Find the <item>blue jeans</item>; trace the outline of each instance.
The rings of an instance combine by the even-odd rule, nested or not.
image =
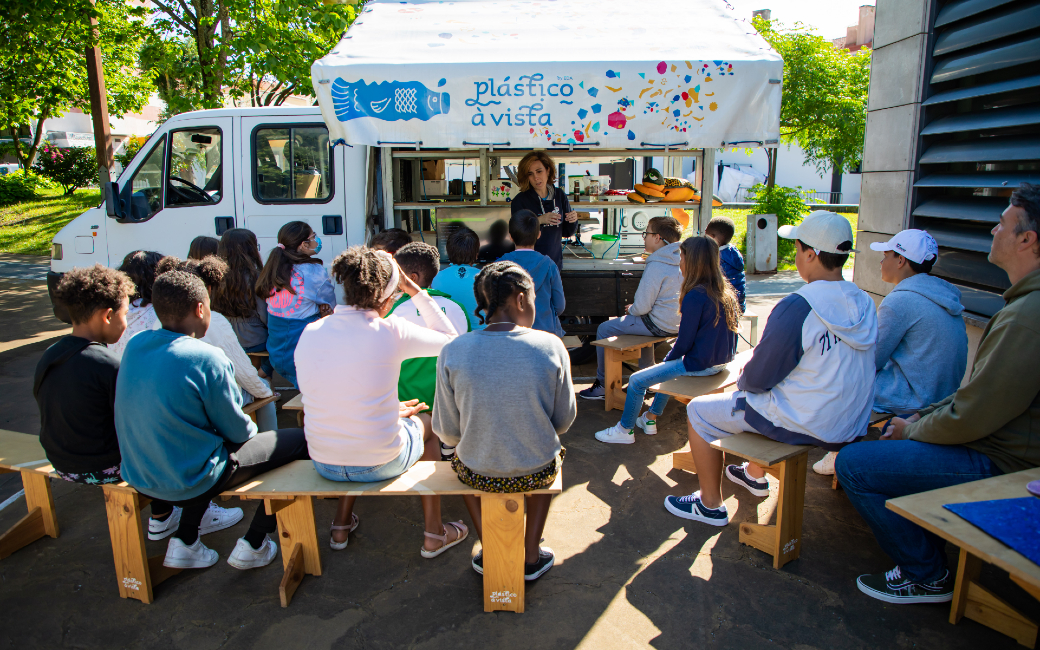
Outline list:
[[[597,340],[619,335],[656,336],[648,330],[641,317],[627,315],[622,317],[608,320],[600,324],[597,329]],[[654,347],[643,347],[640,352],[639,368],[644,369],[654,365]],[[596,346],[597,356],[597,378],[601,384],[605,381],[605,348]]]
[[[699,371],[690,372],[686,370],[682,358],[664,362],[639,371],[631,375],[628,386],[625,406],[620,422],[622,426],[628,429],[633,429],[646,392],[650,386],[681,376],[708,376],[716,374],[721,371],[724,366],[717,366]],[[668,395],[657,392],[648,412],[656,416],[661,415],[669,399]]]
[[[329,480],[344,482],[378,482],[397,477],[409,470],[422,456],[424,452],[423,426],[417,418],[403,418],[400,420],[403,430],[404,445],[397,458],[376,466],[344,466],[321,463],[315,460],[312,461],[319,475]]]
[[[1001,473],[986,455],[960,445],[940,445],[909,440],[888,441],[879,440],[855,443],[844,448],[837,457],[836,473],[851,502],[870,527],[881,547],[899,566],[903,575],[917,583],[927,583],[941,578],[947,568],[945,541],[885,507],[885,500],[993,477]]]

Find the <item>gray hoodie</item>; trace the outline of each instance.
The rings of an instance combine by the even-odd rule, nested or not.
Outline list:
[[[679,265],[680,255],[680,241],[668,244],[654,252],[647,258],[643,273],[628,314],[635,316],[643,316],[648,314],[653,323],[661,330],[672,333],[678,332],[680,323],[679,306],[679,292],[683,281]]]
[[[955,286],[939,278],[924,273],[903,279],[883,301],[878,308],[878,338],[875,356],[875,410],[902,414],[916,411],[940,401],[957,390],[965,373],[967,361],[967,336],[962,316],[961,293]]]

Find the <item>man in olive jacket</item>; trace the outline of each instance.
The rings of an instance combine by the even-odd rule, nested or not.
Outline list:
[[[947,567],[944,541],[884,507],[885,500],[1040,466],[1040,209],[1040,185],[1023,184],[1014,192],[993,233],[989,260],[1008,273],[1011,286],[1003,295],[1007,305],[993,316],[983,334],[968,382],[952,395],[906,419],[894,418],[881,440],[850,445],[839,453],[835,471],[849,498],[871,528],[883,550],[898,563],[887,573],[859,576],[858,588],[869,596],[891,603],[947,602],[952,599],[954,580]]]

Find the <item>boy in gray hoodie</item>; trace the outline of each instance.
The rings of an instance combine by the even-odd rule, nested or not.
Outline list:
[[[874,412],[901,415],[914,413],[955,393],[965,373],[967,361],[967,340],[959,289],[940,278],[928,275],[937,258],[938,246],[933,237],[923,230],[910,229],[899,232],[887,242],[871,243],[870,249],[884,253],[881,268],[882,281],[897,285],[878,307],[878,337],[875,357]],[[833,475],[836,452],[832,452],[812,466],[818,474]]]
[[[645,249],[649,254],[632,304],[626,307],[627,315],[601,323],[597,329],[597,339],[620,335],[665,336],[675,336],[679,329],[679,292],[683,281],[679,265],[681,226],[677,220],[667,215],[650,219],[643,233]],[[605,348],[597,347],[597,378],[591,387],[579,392],[579,396],[585,399],[603,400],[605,395],[604,383],[605,375]],[[654,365],[654,350],[650,346],[642,349],[639,364],[640,370]]]

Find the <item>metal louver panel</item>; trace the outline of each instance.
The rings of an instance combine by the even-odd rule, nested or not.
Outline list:
[[[993,137],[969,141],[960,141],[933,145],[927,148],[918,161],[922,164],[929,164],[963,162],[1032,160],[1040,158],[1040,137],[1025,138],[1015,137]]]
[[[1001,214],[1008,204],[1007,200],[1003,198],[973,197],[969,199],[935,199],[921,204],[913,211],[912,216],[985,222],[989,224],[996,224],[999,220]]]
[[[936,63],[931,79],[931,83],[940,83],[1010,67],[1033,61],[1040,60],[1040,36],[1025,39],[993,49],[948,58]]]
[[[1030,106],[1026,107],[1016,107],[988,110],[975,113],[963,113],[941,118],[931,123],[921,131],[921,135],[928,135],[969,131],[1005,128],[1040,123],[1040,106]]]
[[[993,16],[985,15],[945,31],[935,42],[933,54],[939,56],[1002,38],[1040,26],[1040,6],[1026,6],[1000,12]]]
[[[964,88],[938,93],[923,102],[921,106],[930,106],[938,104],[991,95],[1006,92],[1031,88],[1037,88],[1040,94],[1040,75],[1031,76]]]
[[[1000,293],[992,293],[972,287],[958,286],[962,293],[961,302],[966,311],[987,316],[991,316],[1004,307],[1005,303]]]
[[[939,252],[938,258],[933,268],[933,272],[948,279],[976,285],[982,285],[994,287],[1002,291],[1010,286],[1007,274],[999,268],[985,261],[986,253],[960,251],[942,248]]]
[[[1005,4],[1008,4],[1014,0],[955,0],[947,3],[939,12],[934,24],[936,29],[957,21],[964,19]]]
[[[914,188],[1013,188],[1024,182],[1040,184],[1040,171],[1035,172],[1002,172],[959,174],[932,174],[920,179],[914,184]]]
[[[940,247],[951,248],[959,250],[988,254],[993,237],[984,229],[969,231],[960,230],[953,226],[930,225],[926,228]]]

